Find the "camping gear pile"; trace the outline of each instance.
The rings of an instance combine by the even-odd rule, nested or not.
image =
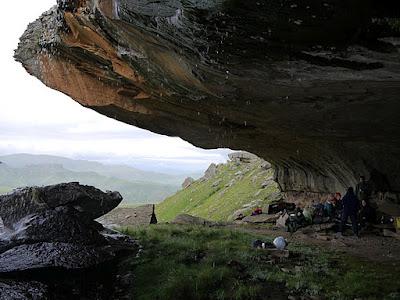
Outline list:
[[[276,224],[277,227],[284,228],[289,232],[294,233],[299,229],[310,225],[317,224],[331,223],[334,222],[339,223],[341,218],[342,210],[333,206],[318,203],[313,205],[308,206],[302,209],[293,205],[287,206],[290,210],[286,208],[280,212],[280,216],[277,221]]]
[[[317,225],[330,225],[327,227],[338,230],[342,218],[343,208],[339,205],[330,205],[319,203],[307,206],[302,209],[297,207],[291,210],[285,209],[278,213],[279,216],[276,222],[276,227],[283,228],[288,232],[293,233],[302,228],[307,227],[311,227]],[[375,215],[373,219],[366,223],[362,216],[362,210],[361,208],[359,215],[358,225],[361,230],[374,230],[378,234],[382,234],[386,236],[393,236],[388,234],[388,230],[396,234],[400,234],[400,217],[395,217],[379,212]],[[351,223],[346,223],[347,227],[351,228]],[[283,207],[281,203],[279,207]],[[387,230],[384,233],[383,230]]]

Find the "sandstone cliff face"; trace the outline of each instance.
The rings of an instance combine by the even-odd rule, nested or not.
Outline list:
[[[30,73],[52,88],[63,92],[84,106],[116,119],[162,134],[181,137],[202,148],[228,147],[250,151],[273,163],[277,170],[277,178],[283,190],[315,192],[341,191],[354,183],[359,174],[387,176],[392,190],[400,191],[400,135],[399,106],[400,77],[399,32],[390,26],[392,18],[400,15],[398,2],[392,1],[382,4],[373,0],[286,1],[280,0],[241,1],[231,0],[172,0],[157,2],[145,0],[60,0],[57,5],[30,25],[21,39],[16,57]]]

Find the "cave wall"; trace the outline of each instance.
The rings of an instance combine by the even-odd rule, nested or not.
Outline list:
[[[325,193],[344,190],[355,183],[359,175],[379,174],[389,181],[391,190],[400,192],[400,119],[399,93],[400,89],[400,32],[395,23],[400,14],[396,1],[384,3],[376,1],[342,0],[262,0],[258,1],[220,0],[166,0],[161,3],[145,0],[59,0],[58,4],[30,25],[22,37],[15,55],[28,72],[50,87],[66,94],[84,106],[121,121],[162,134],[180,137],[202,148],[228,147],[252,152],[273,163],[277,171],[277,180],[285,192]]]

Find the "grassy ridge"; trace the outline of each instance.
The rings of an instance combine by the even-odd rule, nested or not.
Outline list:
[[[179,191],[174,195],[168,198],[161,203],[157,205],[156,210],[159,220],[164,221],[170,221],[175,218],[178,214],[186,213],[212,220],[221,221],[228,220],[235,211],[242,209],[244,205],[249,205],[248,209],[244,209],[244,213],[249,213],[252,209],[251,202],[258,201],[259,205],[263,206],[274,200],[279,192],[277,184],[272,181],[266,188],[262,188],[262,184],[265,180],[273,177],[273,170],[262,168],[263,160],[257,160],[253,162],[237,164],[233,162],[229,162],[225,164],[218,165],[216,175],[207,180],[198,180],[185,189]]]
[[[255,239],[272,240],[268,237],[254,235],[236,230],[195,226],[156,225],[124,231],[140,241],[144,249],[139,258],[129,259],[122,264],[122,268],[133,271],[136,276],[134,291],[135,299],[143,300],[152,299],[174,300],[185,299],[287,299],[288,295],[301,296],[324,296],[328,299],[400,299],[400,284],[395,267],[391,264],[378,264],[367,261],[361,261],[344,255],[302,245],[288,245],[292,256],[286,261],[272,263],[264,250],[251,248],[251,242]]]

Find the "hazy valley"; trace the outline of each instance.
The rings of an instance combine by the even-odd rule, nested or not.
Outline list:
[[[119,191],[124,198],[123,205],[133,204],[156,203],[173,194],[179,189],[181,184],[185,177],[184,175],[176,175],[166,174],[144,171],[123,165],[107,165],[96,162],[81,160],[75,160],[56,156],[21,154],[0,156],[0,193],[10,192],[14,188],[29,186],[39,186],[50,185],[65,182],[79,182],[82,184],[95,186],[104,191],[108,190]]]

